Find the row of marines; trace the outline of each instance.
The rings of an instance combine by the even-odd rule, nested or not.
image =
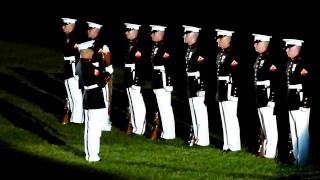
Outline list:
[[[241,85],[241,61],[231,44],[234,31],[215,29],[218,51],[215,56],[215,61],[210,61],[206,49],[202,49],[199,42],[199,35],[201,28],[183,25],[184,31],[183,39],[185,44],[183,60],[174,59],[172,47],[164,41],[166,27],[159,25],[150,25],[151,31],[151,44],[148,44],[149,49],[145,48],[146,44],[142,43],[138,36],[141,25],[129,23],[124,23],[126,29],[125,34],[127,41],[122,58],[125,81],[125,89],[128,99],[128,109],[130,113],[127,134],[143,135],[146,130],[146,117],[147,109],[151,111],[154,116],[153,128],[151,139],[155,140],[159,139],[176,139],[175,115],[171,103],[174,83],[179,94],[176,94],[190,106],[183,109],[187,112],[184,122],[192,129],[186,141],[189,146],[210,146],[209,125],[210,105],[216,102],[223,136],[223,151],[241,151],[239,115],[238,103],[241,91],[245,91]],[[297,39],[284,39],[287,63],[282,68],[270,55],[268,49],[271,36],[259,34],[252,34],[254,39],[254,47],[256,54],[256,58],[252,68],[252,77],[253,87],[255,105],[260,123],[259,133],[260,141],[257,150],[260,155],[267,158],[275,158],[278,154],[279,158],[289,159],[296,164],[306,164],[308,160],[309,144],[309,134],[308,130],[311,99],[309,69],[299,55],[304,41]],[[98,36],[102,25],[87,21],[88,29],[87,33],[89,41],[81,43],[76,42],[72,36],[72,32],[75,27],[76,19],[62,18],[64,23],[62,27],[66,34],[64,62],[66,72],[65,83],[68,96],[68,105],[71,111],[70,121],[76,123],[85,123],[85,133],[84,138],[85,144],[86,160],[95,162],[100,160],[99,151],[101,131],[111,131],[110,111],[112,95],[112,78],[113,68],[111,62],[111,53],[109,47],[100,40]],[[146,98],[143,93],[142,89],[145,77],[150,78],[154,95]],[[278,112],[285,107],[288,117],[288,123],[279,122]],[[147,108],[146,100],[155,104],[154,108]],[[289,151],[284,153],[279,149],[289,145]],[[282,126],[289,126],[289,133]],[[183,73],[177,69],[183,69]]]

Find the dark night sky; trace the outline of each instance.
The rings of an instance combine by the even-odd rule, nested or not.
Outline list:
[[[102,1],[77,1],[73,0],[65,1],[60,1],[52,1],[34,2],[30,1],[22,2],[16,1],[7,3],[8,8],[4,7],[7,11],[0,12],[2,23],[2,27],[11,27],[9,28],[1,28],[1,33],[0,38],[6,37],[15,38],[24,38],[31,37],[36,40],[43,36],[54,32],[56,27],[55,23],[59,17],[97,17],[107,24],[112,25],[122,22],[129,21],[144,24],[180,25],[187,24],[197,26],[201,26],[208,29],[211,28],[229,29],[237,31],[242,31],[250,33],[257,32],[280,35],[281,36],[290,33],[297,34],[303,38],[317,31],[314,27],[314,22],[316,22],[316,7],[309,2],[281,1],[283,2],[261,1],[230,1],[226,0],[220,1],[199,0],[195,1],[191,0],[177,1],[172,0],[150,1],[141,2],[137,0],[133,1],[126,0],[112,1],[108,0]],[[55,37],[51,35],[46,37]]]

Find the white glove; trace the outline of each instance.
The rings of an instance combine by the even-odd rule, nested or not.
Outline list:
[[[236,102],[234,101],[238,101],[238,97],[232,96],[230,96],[228,100],[231,101]]]
[[[141,86],[132,85],[131,87],[133,90],[140,91],[141,90]]]
[[[103,51],[103,53],[107,53],[111,51],[110,50],[108,46],[107,45],[103,45],[102,53]]]
[[[110,66],[105,67],[105,71],[111,74],[112,74],[114,70],[113,69],[112,65],[108,65]]]
[[[79,76],[77,75],[75,75],[74,78],[78,81],[79,80]]]
[[[173,90],[173,86],[166,86],[164,89],[168,92],[172,92]]]
[[[196,95],[199,97],[201,97],[205,96],[205,91],[197,91]]]
[[[267,106],[272,108],[275,107],[275,102],[269,101],[267,105]]]
[[[300,107],[299,110],[303,112],[311,111],[310,110],[310,108]]]

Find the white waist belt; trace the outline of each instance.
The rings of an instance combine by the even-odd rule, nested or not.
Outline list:
[[[75,61],[75,56],[67,56],[69,57],[64,57],[64,60],[67,61]]]
[[[133,69],[135,68],[135,64],[125,64],[125,67]]]
[[[258,85],[270,86],[270,80],[265,80],[263,81],[258,81],[257,80],[256,85]]]
[[[230,80],[230,76],[218,76],[218,80],[230,81],[228,80]]]
[[[163,71],[165,70],[165,68],[162,64],[162,66],[154,66],[154,70],[158,70]]]
[[[194,72],[187,72],[187,76],[190,76],[188,77],[192,76],[197,77],[195,78],[200,77],[200,72],[198,71]]]
[[[289,89],[294,89],[301,90],[302,88],[302,84],[297,84],[293,85],[289,85],[288,88]]]
[[[88,86],[84,86],[84,89],[86,90],[95,89],[93,88],[97,88],[100,87],[96,84]]]

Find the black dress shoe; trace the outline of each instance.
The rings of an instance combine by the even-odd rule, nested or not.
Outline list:
[[[229,149],[225,150],[223,150],[223,153],[227,153],[232,151]]]

